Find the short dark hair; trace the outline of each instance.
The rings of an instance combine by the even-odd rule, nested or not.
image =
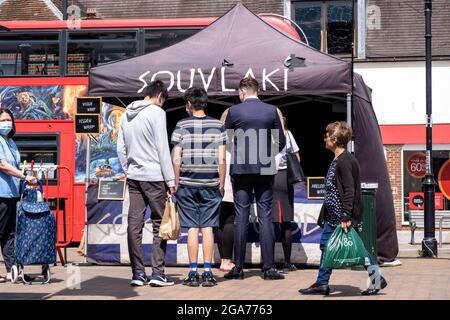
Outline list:
[[[352,137],[352,130],[349,124],[343,121],[337,121],[327,125],[326,130],[326,132],[330,138],[331,139],[335,139],[336,143],[338,147],[346,148]]]
[[[168,92],[167,88],[162,81],[158,80],[154,81],[152,81],[147,87],[145,92],[146,96],[151,97],[149,98],[157,97],[161,92],[162,94],[162,98],[165,100],[169,99],[168,98]]]
[[[3,115],[1,114],[6,113],[10,115],[12,122],[12,129],[8,135],[8,138],[13,138],[16,132],[15,121],[13,113],[8,109],[7,109],[0,107],[0,115]]]
[[[239,84],[239,89],[245,89],[252,92],[258,92],[259,86],[258,81],[255,79],[251,77],[246,77],[241,80]]]
[[[190,87],[192,88],[187,89],[184,95],[184,99],[187,103],[189,101],[192,105],[195,110],[202,110],[206,108],[208,99],[207,92],[202,88],[194,87]]]

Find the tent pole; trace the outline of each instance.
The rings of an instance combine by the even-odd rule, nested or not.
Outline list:
[[[346,120],[348,124],[352,127],[352,115],[351,117],[352,111],[352,95],[351,93],[347,93],[347,120]],[[353,147],[353,138],[348,144],[347,148],[349,152],[353,153],[354,152]]]
[[[352,119],[353,105],[354,82],[354,68],[355,34],[355,0],[352,3],[352,31],[351,54],[351,91],[347,95],[347,121],[351,128],[353,129]],[[349,143],[348,148],[349,152],[354,153],[354,134]]]

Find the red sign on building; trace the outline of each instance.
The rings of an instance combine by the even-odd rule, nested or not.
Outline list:
[[[440,169],[438,177],[438,183],[441,191],[449,201],[450,199],[450,160],[447,160]]]
[[[422,192],[410,192],[409,195],[409,208],[412,210],[422,210],[424,207],[424,193]],[[444,208],[443,194],[436,191],[435,196],[435,209],[438,210],[443,210]]]
[[[410,175],[416,178],[421,178],[425,177],[426,173],[426,156],[423,152],[419,152],[413,154],[408,158],[406,166],[407,166],[407,170],[409,174]]]

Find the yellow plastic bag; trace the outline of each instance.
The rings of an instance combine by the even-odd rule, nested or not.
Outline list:
[[[163,217],[161,223],[159,231],[159,235],[162,239],[167,240],[175,240],[179,238],[180,234],[180,223],[178,213],[174,204],[171,197],[167,197],[166,204]]]

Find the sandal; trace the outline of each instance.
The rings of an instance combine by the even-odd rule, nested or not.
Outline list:
[[[228,263],[228,267],[225,267],[221,269],[221,271],[226,272],[228,272],[232,270],[235,266],[235,265],[234,263],[230,263],[229,265]]]

